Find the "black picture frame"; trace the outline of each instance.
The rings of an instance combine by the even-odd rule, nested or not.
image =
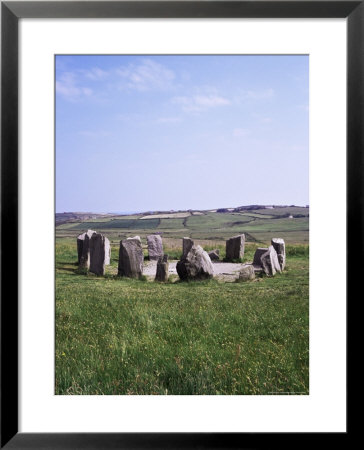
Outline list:
[[[18,433],[18,426],[18,274],[17,270],[19,245],[16,237],[18,233],[18,40],[18,21],[22,18],[238,18],[347,18],[347,206],[347,304],[355,291],[359,289],[363,265],[356,253],[363,253],[363,213],[364,191],[363,187],[364,121],[364,1],[309,1],[242,1],[94,1],[90,2],[74,1],[35,2],[9,1],[1,2],[1,263],[1,448],[12,449],[89,449],[200,448],[258,448],[280,435],[280,446],[290,446],[298,434],[235,433]],[[300,442],[305,444],[311,433],[300,436]],[[339,434],[335,439],[349,436],[347,432]],[[315,439],[317,443],[322,439],[316,434]]]

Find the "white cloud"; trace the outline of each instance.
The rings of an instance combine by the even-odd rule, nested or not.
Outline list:
[[[260,91],[252,91],[250,90],[246,92],[246,97],[250,99],[265,99],[272,98],[275,94],[274,90],[270,88],[271,89],[268,89]]]
[[[117,69],[117,74],[121,80],[119,84],[119,89],[134,89],[139,91],[158,90],[163,90],[170,89],[173,85],[173,81],[175,78],[174,72],[163,65],[149,59],[144,59],[138,64],[129,64],[128,66]]]
[[[95,67],[91,69],[84,72],[85,77],[94,81],[102,80],[108,77],[109,73],[97,67]]]
[[[235,98],[238,104],[239,103],[246,100],[266,100],[274,97],[275,95],[275,91],[271,88],[267,89],[259,90],[243,90],[238,93]]]
[[[224,97],[217,95],[196,95],[188,97],[186,96],[181,96],[172,98],[172,103],[178,104],[182,106],[183,111],[188,112],[198,112],[208,110],[208,109],[231,104],[230,100]]]
[[[76,101],[82,98],[91,96],[93,92],[90,88],[77,85],[75,74],[71,72],[63,72],[60,76],[56,83],[56,92],[65,98],[70,101]]]
[[[227,99],[219,96],[209,95],[211,96],[196,96],[194,100],[196,104],[205,107],[212,107],[231,104],[229,103],[231,102]]]

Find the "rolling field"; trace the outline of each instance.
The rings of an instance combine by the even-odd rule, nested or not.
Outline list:
[[[163,237],[177,238],[188,237],[205,240],[224,240],[236,234],[245,233],[248,241],[255,242],[262,244],[269,242],[273,234],[284,239],[288,243],[308,244],[309,226],[309,209],[301,207],[286,207],[288,208],[263,209],[231,213],[220,213],[203,211],[191,213],[159,214],[146,216],[145,214],[126,216],[112,216],[108,219],[95,219],[62,224],[56,227],[56,237],[75,237],[88,228],[105,233],[108,237],[115,241],[138,234],[142,237],[155,232],[161,233]],[[288,217],[293,214],[293,218]]]
[[[272,209],[265,219],[259,211],[229,214],[211,213],[172,218],[147,218],[140,220],[141,216],[121,216],[106,220],[62,224],[56,228],[56,343],[55,356],[56,370],[55,393],[62,395],[242,395],[309,394],[309,282],[308,217],[294,219],[282,218],[272,219]],[[225,256],[224,238],[246,231],[248,238],[244,261],[251,261],[256,247],[269,243],[271,237],[283,237],[287,243],[287,269],[273,278],[264,277],[245,283],[226,283],[215,280],[200,282],[179,282],[177,276],[172,276],[170,282],[163,284],[144,279],[134,280],[116,277],[119,241],[123,237],[140,234],[145,248],[145,235],[156,231],[163,232],[164,251],[172,258],[178,258],[182,251],[180,236],[191,236],[207,250],[219,247],[221,257]],[[111,239],[112,249],[111,263],[104,277],[79,274],[77,263],[76,236],[88,228],[103,231]],[[142,229],[142,223],[152,227]]]

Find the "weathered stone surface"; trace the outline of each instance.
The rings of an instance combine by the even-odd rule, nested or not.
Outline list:
[[[261,258],[268,250],[268,248],[257,248],[254,255],[253,264],[254,266],[258,266],[262,267]]]
[[[166,282],[168,281],[169,271],[168,255],[165,254],[158,259],[157,266],[155,281]]]
[[[281,272],[280,264],[279,263],[277,254],[273,246],[270,246],[266,252],[261,256],[261,263],[264,273],[269,276],[274,276],[276,272]]]
[[[105,265],[109,265],[111,260],[111,247],[109,239],[105,237]]]
[[[132,237],[128,237],[127,240],[139,240],[137,241],[141,242],[141,240],[140,236],[136,236]]]
[[[152,234],[154,235],[149,235],[147,236],[147,240],[149,259],[152,260],[156,260],[158,261],[160,257],[164,254],[163,250],[163,246],[162,239],[160,235]]]
[[[92,236],[96,232],[92,230],[87,230],[87,232],[83,233],[82,234],[78,236],[77,240],[78,262],[79,266],[83,268],[89,269],[90,263],[90,240]]]
[[[285,241],[281,238],[274,238],[270,241],[272,245],[276,251],[278,256],[278,260],[282,271],[284,270],[286,263],[286,258]]]
[[[235,236],[231,238],[226,241],[226,260],[230,261],[238,259],[242,259],[244,255],[245,240],[245,236],[246,235],[242,234],[241,235]]]
[[[110,243],[107,244],[108,239],[100,233],[94,233],[90,240],[90,264],[89,271],[97,275],[105,275],[105,266],[110,246]]]
[[[191,239],[187,237],[184,237],[182,241],[183,251],[182,258],[186,257],[188,253],[194,244],[194,241]]]
[[[198,245],[193,245],[187,255],[178,262],[176,266],[177,272],[181,280],[196,279],[205,279],[213,277],[213,266],[209,256],[206,251],[204,251],[202,247]]]
[[[142,274],[143,270],[143,266],[144,256],[140,238],[137,236],[133,238],[128,238],[120,242],[119,260],[118,267],[118,275],[133,278],[139,278]]]
[[[220,253],[219,249],[214,249],[216,250],[213,250],[209,252],[208,253],[209,256],[212,261],[214,260],[218,260],[220,259],[219,254]]]
[[[239,280],[242,281],[246,281],[253,280],[255,277],[255,271],[253,265],[249,264],[247,264],[242,267],[239,273]]]

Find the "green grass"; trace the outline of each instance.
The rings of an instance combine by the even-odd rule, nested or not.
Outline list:
[[[158,230],[169,229],[174,229],[172,230],[179,229],[184,229],[184,224],[185,218],[179,218],[173,219],[175,218],[170,218],[168,219],[160,219],[160,225],[158,226]]]
[[[118,278],[109,274],[105,277],[77,274],[75,239],[56,239],[56,376],[55,393],[68,395],[159,394],[200,394],[250,394],[309,393],[308,355],[309,344],[308,337],[308,246],[287,246],[287,271],[273,278],[257,278],[254,282],[240,283],[220,283],[214,280],[199,282],[165,284]],[[116,244],[112,249],[111,271],[117,267],[118,248]],[[246,258],[252,258],[256,245],[247,247]]]
[[[225,213],[209,213],[202,216],[191,216],[187,218],[186,225],[190,230],[201,230],[227,228],[233,226],[237,223],[244,224],[249,222],[253,219],[250,217],[246,217],[238,213],[233,214]]]
[[[155,218],[153,219],[146,219],[140,220],[140,219],[136,221],[135,222],[131,228],[137,230],[151,230],[156,231],[155,229],[159,226],[161,219]]]
[[[288,214],[294,215],[298,215],[296,214],[307,216],[309,215],[309,208],[301,207],[289,207],[285,208],[263,209],[261,209],[253,211],[247,211],[247,213],[253,212],[260,215],[264,215],[283,216]]]
[[[240,214],[247,217],[258,218],[272,218],[276,217],[274,215],[264,214],[255,213],[245,212],[241,212]]]
[[[300,218],[294,219],[284,218],[282,219],[257,219],[250,223],[245,225],[244,229],[248,232],[267,231],[271,232],[275,232],[284,231],[284,232],[291,231],[308,231],[309,227],[308,218]]]

